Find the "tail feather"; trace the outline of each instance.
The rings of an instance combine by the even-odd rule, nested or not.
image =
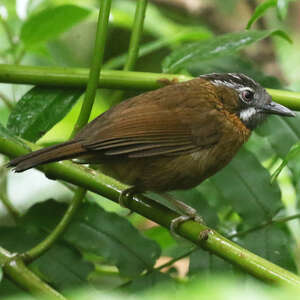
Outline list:
[[[46,163],[53,162],[66,159],[70,159],[83,153],[87,151],[76,141],[69,141],[64,143],[44,148],[30,153],[16,158],[12,160],[8,163],[8,167],[14,167],[14,172],[21,172],[26,170]]]

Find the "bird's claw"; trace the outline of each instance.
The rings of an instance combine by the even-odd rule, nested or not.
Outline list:
[[[195,211],[192,207],[190,213],[192,214],[182,215],[181,216],[174,218],[171,222],[170,227],[170,231],[173,236],[177,238],[180,237],[177,233],[176,231],[181,223],[191,220],[192,220],[198,223],[206,225],[202,217],[197,214],[196,209]],[[201,237],[200,239],[203,240],[201,239],[206,240],[208,235]]]

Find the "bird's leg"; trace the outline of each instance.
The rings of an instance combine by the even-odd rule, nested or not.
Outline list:
[[[176,233],[176,230],[181,223],[189,220],[193,220],[199,223],[204,224],[206,224],[205,223],[202,217],[198,215],[196,210],[190,206],[181,201],[174,199],[170,194],[164,193],[161,195],[164,197],[171,203],[176,207],[184,214],[176,218],[171,221],[170,230],[173,235],[178,236]]]

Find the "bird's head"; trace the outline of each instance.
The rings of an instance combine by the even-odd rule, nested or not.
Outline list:
[[[200,76],[202,78],[209,81],[214,85],[221,88],[224,87],[232,89],[236,92],[237,97],[233,97],[236,99],[230,99],[235,101],[235,112],[242,122],[250,129],[254,129],[270,114],[275,114],[283,116],[287,116],[292,117],[296,114],[284,106],[272,101],[271,97],[261,85],[249,77],[241,73],[213,73]]]

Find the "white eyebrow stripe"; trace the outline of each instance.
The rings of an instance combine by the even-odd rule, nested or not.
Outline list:
[[[241,77],[234,73],[229,73],[230,76],[235,78],[241,80]]]
[[[255,91],[253,88],[249,87],[242,87],[238,88],[238,91],[250,91],[254,93]]]

